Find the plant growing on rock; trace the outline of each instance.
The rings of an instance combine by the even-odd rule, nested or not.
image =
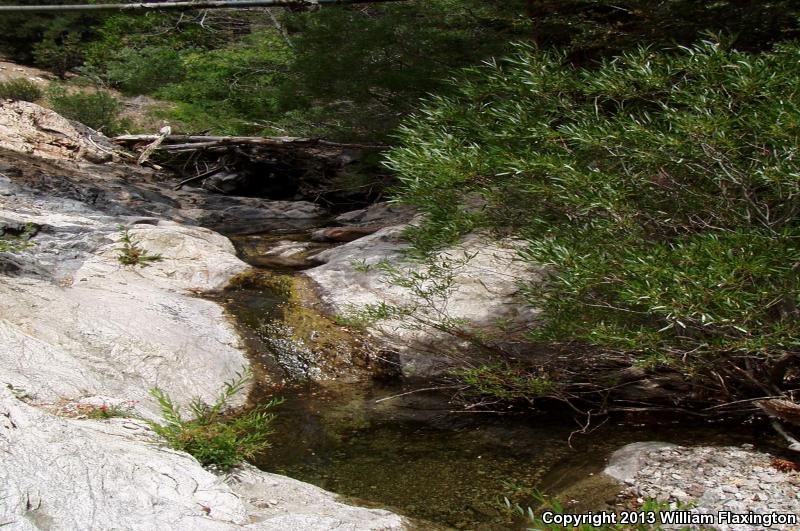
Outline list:
[[[191,400],[189,407],[192,419],[183,418],[179,408],[164,391],[157,387],[152,388],[150,392],[158,402],[162,413],[163,424],[153,422],[149,423],[154,432],[174,449],[187,452],[198,460],[202,465],[212,467],[225,471],[269,448],[270,444],[268,438],[273,431],[271,426],[274,416],[268,409],[281,403],[281,399],[274,398],[268,402],[259,404],[239,415],[227,411],[230,401],[237,393],[241,392],[252,378],[251,369],[246,369],[230,382],[226,382],[216,401],[210,405],[198,399]]]
[[[78,408],[79,411],[86,415],[87,418],[97,420],[105,420],[116,417],[130,417],[132,415],[119,406],[111,405],[112,406],[104,405],[98,406],[88,405],[84,405]]]
[[[132,238],[127,228],[120,224],[120,241],[123,246],[114,250],[119,253],[118,261],[124,265],[139,265],[146,266],[148,263],[162,260],[161,254],[150,254],[140,246],[139,242]]]
[[[39,227],[32,223],[28,223],[21,229],[11,230],[7,228],[0,228],[0,252],[17,252],[28,248],[34,245],[34,242],[30,241],[33,236],[35,236],[39,229]]]

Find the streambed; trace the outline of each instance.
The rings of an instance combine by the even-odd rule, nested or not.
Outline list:
[[[259,468],[312,483],[362,504],[378,506],[431,523],[422,526],[482,530],[525,529],[525,525],[503,506],[504,496],[524,505],[532,503],[531,488],[558,495],[577,509],[598,510],[616,503],[614,487],[599,474],[611,452],[628,443],[646,440],[659,440],[679,444],[726,445],[758,442],[758,427],[739,424],[735,430],[723,423],[703,423],[662,419],[644,424],[613,418],[587,434],[569,436],[580,428],[578,420],[566,414],[502,415],[463,412],[449,403],[446,390],[406,393],[422,387],[396,378],[308,383],[294,378],[263,338],[262,325],[280,317],[279,307],[286,302],[283,292],[263,286],[226,290],[220,297],[248,343],[252,359],[262,375],[250,398],[255,403],[277,394],[286,400],[278,409],[272,448],[254,462]],[[233,239],[243,259],[264,268],[265,262],[259,254],[279,240],[306,241],[307,235],[279,227],[270,232]],[[299,266],[268,265],[268,269],[294,275]]]

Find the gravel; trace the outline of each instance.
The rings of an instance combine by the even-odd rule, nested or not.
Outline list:
[[[754,451],[750,444],[740,447],[693,447],[671,446],[667,447],[643,446],[635,457],[639,464],[637,471],[628,470],[629,476],[623,479],[626,486],[623,496],[633,498],[652,498],[695,513],[716,515],[720,511],[729,511],[733,513],[779,513],[800,515],[800,473],[793,471],[785,472],[777,469],[773,464],[775,457],[765,453]],[[758,525],[716,523],[715,528],[721,530],[740,531],[765,528]],[[800,529],[799,525],[774,525],[768,529]],[[628,464],[633,458],[629,453],[623,456]]]

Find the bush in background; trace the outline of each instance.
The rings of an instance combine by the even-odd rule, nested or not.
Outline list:
[[[79,122],[108,136],[112,136],[120,133],[124,130],[126,123],[120,119],[120,113],[122,109],[122,104],[120,100],[108,93],[100,91],[96,92],[81,92],[69,93],[62,87],[52,87],[47,96],[49,105],[54,111],[71,120]]]
[[[33,53],[35,64],[40,67],[51,71],[62,77],[69,71],[82,64],[84,58],[82,50],[82,34],[78,32],[62,34],[57,30],[54,35],[48,32],[43,40],[35,44],[33,48]]]
[[[252,134],[267,129],[269,134],[275,134],[276,130],[270,128],[271,123],[282,119],[278,103],[282,94],[281,84],[285,81],[290,52],[287,45],[275,30],[265,30],[248,36],[228,46],[214,50],[187,52],[183,55],[183,63],[186,74],[182,81],[164,86],[156,93],[159,98],[178,103],[177,110],[172,113],[174,118],[187,122],[200,129],[209,128],[231,134]]]
[[[44,92],[36,83],[24,78],[17,78],[6,81],[0,83],[0,99],[8,99],[21,101],[34,102],[40,99],[44,96]]]
[[[108,59],[104,67],[105,71],[101,77],[108,85],[121,89],[127,95],[153,94],[164,85],[180,81],[184,77],[185,71],[180,52],[168,47],[149,46],[138,50],[129,48],[123,48],[116,50],[112,57]]]
[[[471,230],[486,229],[527,241],[522,259],[551,266],[554,272],[544,284],[531,284],[527,290],[530,303],[544,310],[542,327],[530,331],[532,340],[573,341],[632,356],[644,365],[670,364],[690,376],[703,376],[719,392],[734,395],[779,388],[783,382],[769,371],[780,359],[800,353],[800,217],[800,45],[788,44],[763,54],[740,53],[716,41],[665,53],[644,49],[616,57],[591,70],[567,65],[563,55],[521,47],[515,55],[473,70],[457,82],[458,96],[431,98],[420,113],[400,130],[400,144],[387,158],[401,180],[399,198],[424,210],[428,220],[411,233],[419,251],[430,251]]]

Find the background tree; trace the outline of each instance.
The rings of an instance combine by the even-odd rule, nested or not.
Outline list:
[[[513,41],[533,42],[541,48],[563,48],[569,61],[586,66],[623,51],[645,44],[655,49],[694,42],[709,30],[732,36],[738,49],[753,51],[768,49],[773,43],[799,36],[800,6],[794,1],[721,0],[716,2],[684,0],[411,0],[397,3],[331,7],[314,10],[259,9],[170,13],[94,15],[4,15],[0,21],[0,51],[17,60],[37,63],[60,73],[86,63],[80,68],[96,80],[131,94],[151,94],[177,103],[170,117],[184,122],[188,128],[230,133],[319,135],[344,139],[388,140],[388,133],[429,93],[446,94],[452,87],[444,81],[457,69],[507,53]]]

